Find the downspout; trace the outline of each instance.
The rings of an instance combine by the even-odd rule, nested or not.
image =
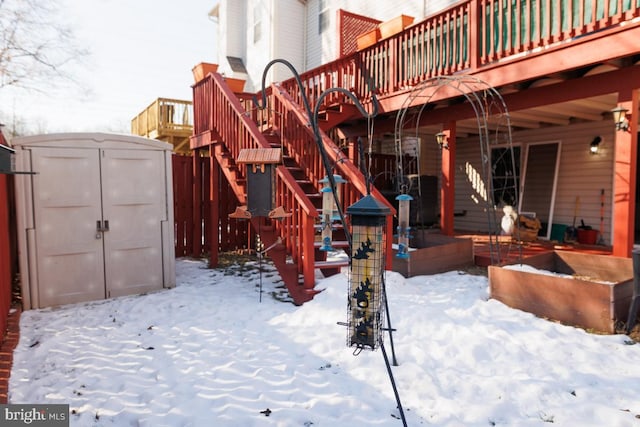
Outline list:
[[[307,33],[308,23],[308,0],[297,0],[302,5],[304,9],[303,16],[303,36],[302,43],[303,41],[302,52],[303,57],[302,60],[302,70],[303,72],[307,71],[307,41],[308,37]]]
[[[276,0],[271,0],[271,3],[269,9],[272,17],[271,21],[273,25],[271,25],[271,29],[269,37],[269,59],[276,58],[276,54],[275,49],[278,29],[279,27],[278,17],[279,19],[279,13],[276,13]],[[269,81],[274,82],[280,79],[277,79],[276,71],[271,69],[271,75]]]
[[[303,56],[302,61],[303,71],[307,71],[307,63],[308,65],[307,54],[308,48],[307,44],[308,36],[307,32],[308,30],[309,10],[309,6],[307,0],[298,0],[303,4],[304,8],[303,17],[303,53],[302,51]]]

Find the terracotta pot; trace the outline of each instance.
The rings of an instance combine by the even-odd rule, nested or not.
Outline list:
[[[218,64],[208,63],[203,62],[196,65],[192,70],[193,75],[196,83],[200,81],[206,77],[210,73],[216,72],[218,68]]]
[[[381,39],[384,39],[390,37],[395,34],[402,32],[406,28],[413,23],[414,17],[409,16],[405,15],[401,15],[397,17],[379,24],[380,33]]]
[[[359,51],[364,49],[377,43],[380,38],[380,31],[378,28],[374,28],[374,29],[362,34],[358,36],[356,41],[357,43],[357,50]]]
[[[593,229],[579,228],[577,230],[577,239],[580,244],[594,245],[596,243],[598,235],[598,231]]]
[[[234,93],[238,93],[243,92],[245,83],[245,79],[241,79],[225,77],[225,80],[227,84],[231,89]]]

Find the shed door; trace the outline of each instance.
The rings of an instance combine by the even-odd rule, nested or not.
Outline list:
[[[102,150],[101,159],[102,171],[103,219],[109,222],[109,231],[104,231],[106,289],[107,297],[111,297],[144,292],[163,287],[163,268],[161,222],[167,219],[166,204],[166,177],[162,152],[147,150],[112,150]]]
[[[98,151],[94,149],[34,148],[32,152],[33,170],[41,172],[33,176],[33,192],[35,236],[37,251],[36,259],[38,276],[37,280],[38,286],[31,292],[37,292],[39,300],[38,306],[43,307],[105,298],[103,246],[101,236],[96,231],[96,223],[101,217],[100,173]]]
[[[32,150],[33,170],[40,172],[33,177],[34,210],[37,274],[36,289],[39,307],[66,304],[144,292],[164,287],[161,222],[167,220],[166,185],[163,151],[140,150],[44,148],[36,147]],[[108,221],[108,231],[99,231],[98,227],[105,229]]]

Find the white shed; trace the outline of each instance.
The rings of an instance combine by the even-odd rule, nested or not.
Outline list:
[[[24,309],[39,308],[146,292],[175,286],[175,269],[171,145],[160,141],[135,136],[99,133],[63,133],[14,138],[11,142],[15,150],[17,169],[34,173],[15,176],[20,271],[23,303]]]

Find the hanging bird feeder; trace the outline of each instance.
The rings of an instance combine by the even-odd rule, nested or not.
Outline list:
[[[398,221],[397,232],[398,248],[396,256],[398,258],[405,259],[409,259],[408,247],[409,249],[409,241],[411,228],[409,224],[410,203],[413,199],[413,197],[407,194],[401,194],[395,198],[398,202]]]
[[[332,241],[333,222],[340,220],[340,216],[336,202],[336,198],[340,204],[341,200],[341,188],[343,184],[347,182],[340,175],[334,174],[333,176],[335,184],[335,189],[336,195],[334,198],[334,193],[332,189],[330,180],[327,176],[319,181],[323,186],[320,191],[322,194],[322,214],[321,233],[322,245],[318,250],[325,251],[329,251],[333,250]]]
[[[370,195],[367,195],[354,204],[347,208],[347,214],[351,215],[352,237],[351,266],[349,284],[348,309],[348,345],[360,349],[368,348],[375,350],[382,341],[384,297],[383,282],[385,269],[386,227],[386,216],[390,214],[390,208]]]

